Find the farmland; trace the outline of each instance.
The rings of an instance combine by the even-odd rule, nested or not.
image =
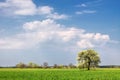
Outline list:
[[[111,68],[109,69],[105,68],[107,69],[99,69],[87,71],[87,70],[71,69],[20,69],[16,68],[18,69],[14,68],[16,69],[12,68],[3,68],[1,69],[0,70],[0,80],[120,80],[120,69]]]

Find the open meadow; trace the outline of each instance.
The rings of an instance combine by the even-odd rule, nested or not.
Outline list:
[[[0,0],[0,80],[120,80],[120,0]]]
[[[120,80],[120,69],[114,69],[116,68],[111,69],[113,68],[107,69],[108,68],[104,69],[103,68],[101,69],[91,70],[89,71],[85,70],[73,69],[18,69],[14,68],[16,69],[12,68],[1,68],[0,71],[0,80]]]

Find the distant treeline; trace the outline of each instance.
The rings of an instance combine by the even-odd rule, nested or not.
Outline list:
[[[19,63],[14,66],[10,66],[4,67],[0,66],[0,68],[60,68],[58,69],[67,68],[65,69],[70,68],[77,68],[79,67],[75,65],[71,63],[67,64],[69,65],[64,65],[60,64],[62,65],[55,64],[51,66],[46,62],[45,62],[41,65],[39,65],[35,63],[31,62],[27,64],[25,64],[21,62]],[[98,68],[120,68],[120,65],[101,65],[103,66],[98,66]]]
[[[39,65],[35,63],[31,62],[27,64],[25,64],[21,62],[19,63],[14,66],[0,67],[1,68],[78,68],[76,66],[71,63],[67,65],[64,65],[60,64],[62,65],[55,64],[51,66],[52,65],[50,65],[46,62],[45,62],[41,65]]]
[[[104,65],[102,66],[98,66],[101,68],[120,68],[120,65]]]

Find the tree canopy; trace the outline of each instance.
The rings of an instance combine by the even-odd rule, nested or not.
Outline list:
[[[87,67],[88,69],[89,71],[90,69],[90,67],[93,66],[95,67],[96,65],[97,67],[100,62],[100,58],[97,52],[91,49],[87,49],[89,50],[84,50],[79,53],[78,54],[77,61],[78,59],[78,65],[84,67],[82,68]]]

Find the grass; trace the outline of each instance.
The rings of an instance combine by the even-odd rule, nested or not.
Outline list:
[[[120,69],[100,69],[88,71],[86,70],[70,69],[16,69],[2,68],[4,69],[0,69],[0,80],[120,80]]]

